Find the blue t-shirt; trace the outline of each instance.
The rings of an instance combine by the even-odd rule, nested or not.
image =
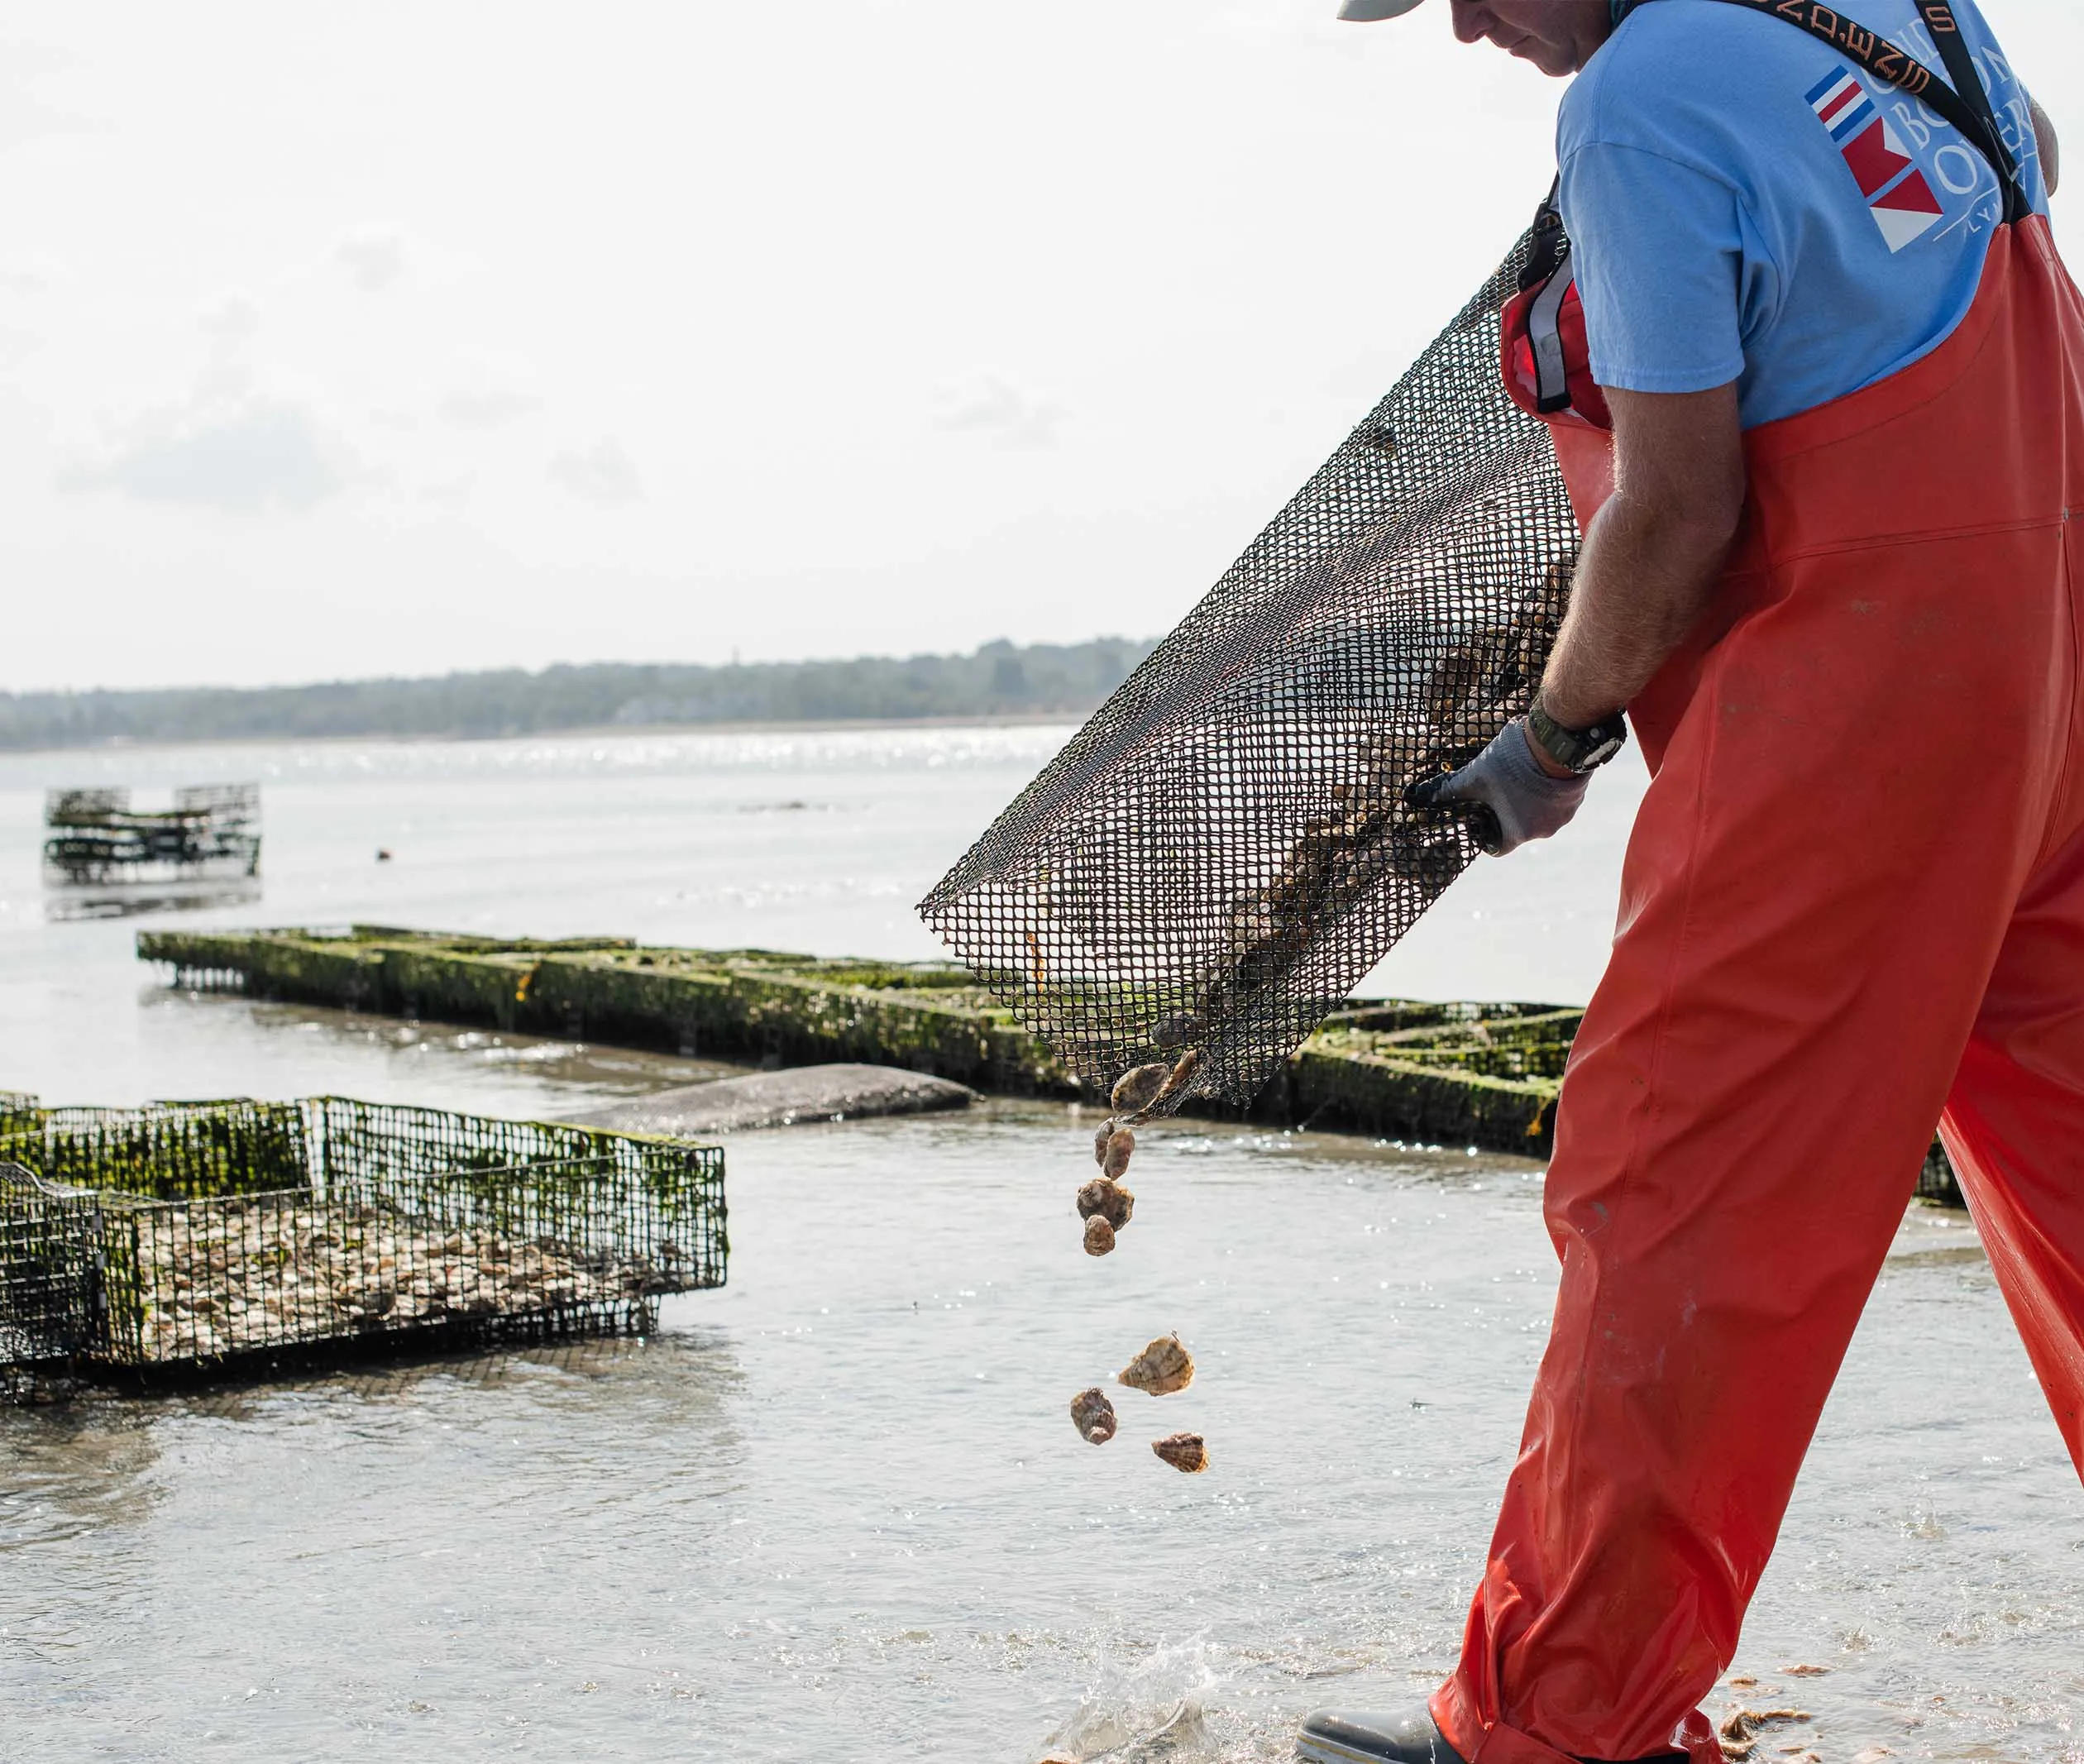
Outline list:
[[[1739,380],[1742,422],[1749,428],[1800,412],[1891,376],[1943,342],[1969,310],[2001,207],[1996,176],[1984,155],[1927,106],[1873,78],[1803,29],[1723,0],[1643,0],[1565,93],[1557,123],[1562,211],[1570,236],[1596,380],[1607,387],[1649,393],[1694,393]],[[1956,0],[1955,12],[2037,209],[2047,201],[2027,95],[1972,0]],[[1943,64],[1911,0],[1856,0],[1843,11],[1947,77]]]

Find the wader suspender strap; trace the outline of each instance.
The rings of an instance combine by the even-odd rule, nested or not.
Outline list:
[[[1824,41],[1880,79],[1927,104],[1983,153],[1993,168],[2004,195],[2005,224],[2020,222],[2031,212],[2015,162],[2006,145],[1948,0],[1919,0],[1918,11],[1930,31],[1954,84],[1951,86],[1906,51],[1817,0],[1726,0],[1795,25]]]
[[[1544,414],[1556,414],[1571,408],[1567,356],[1560,327],[1560,314],[1575,280],[1565,238],[1559,205],[1560,175],[1535,218],[1529,257],[1518,278],[1522,292],[1539,289],[1529,308],[1526,322],[1536,370],[1537,407]]]

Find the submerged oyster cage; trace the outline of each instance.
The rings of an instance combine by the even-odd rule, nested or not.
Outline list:
[[[1126,1067],[1197,1049],[1195,1082],[1176,1097],[1252,1097],[1472,860],[1480,847],[1465,811],[1418,811],[1404,805],[1409,785],[1470,759],[1529,702],[1560,625],[1581,541],[1545,428],[1513,404],[1499,378],[1500,315],[1530,251],[1531,235],[1224,577],[921,904],[925,921],[1092,1086],[1104,1090]]]
[[[55,1362],[131,1370],[212,1366],[256,1355],[648,1329],[661,1294],[722,1285],[727,1271],[723,1152],[680,1141],[328,1097],[281,1103],[234,1101],[121,1110],[25,1108],[30,1099],[0,1097],[0,1365]]]

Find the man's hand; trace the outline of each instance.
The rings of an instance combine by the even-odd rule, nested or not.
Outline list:
[[[1407,799],[1415,807],[1436,808],[1455,803],[1480,804],[1490,812],[1475,818],[1479,841],[1491,855],[1503,855],[1530,840],[1552,836],[1574,816],[1589,785],[1589,775],[1557,774],[1538,760],[1523,719],[1508,723],[1475,760],[1451,775],[1422,781],[1409,790]]]

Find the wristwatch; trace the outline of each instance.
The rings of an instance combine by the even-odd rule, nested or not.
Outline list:
[[[1624,715],[1618,711],[1587,728],[1576,730],[1563,727],[1547,714],[1537,697],[1527,715],[1528,733],[1544,752],[1574,774],[1587,774],[1613,758],[1627,743],[1627,726]]]

